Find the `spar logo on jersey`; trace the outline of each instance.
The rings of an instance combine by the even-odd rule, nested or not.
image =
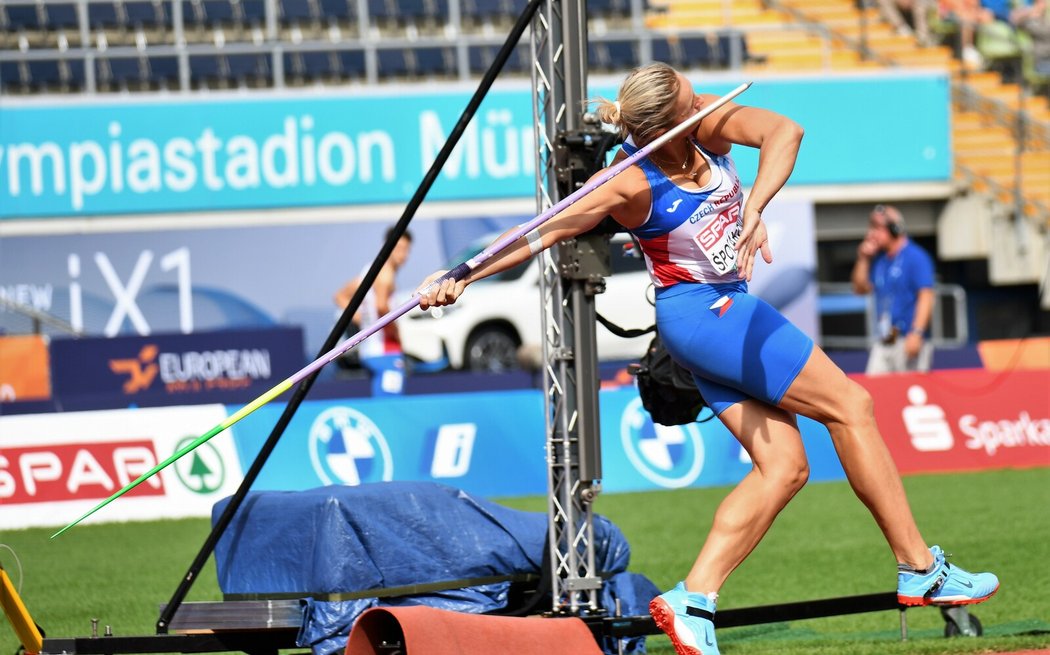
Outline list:
[[[667,488],[679,488],[688,486],[698,478],[703,466],[704,450],[700,432],[695,424],[679,426],[666,426],[655,424],[643,407],[640,398],[635,398],[626,406],[621,419],[621,439],[624,450],[631,464],[647,479],[659,486]]]
[[[347,407],[332,407],[321,413],[310,428],[309,441],[310,456],[316,474],[326,484],[339,484],[355,486],[365,483],[393,480],[393,462],[387,442],[380,430],[366,415]]]

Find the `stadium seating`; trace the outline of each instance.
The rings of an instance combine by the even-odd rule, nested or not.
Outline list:
[[[44,24],[41,19],[38,5],[34,4],[18,5],[11,4],[6,6],[6,29],[13,31],[20,31],[39,30],[43,28]]]
[[[259,54],[231,54],[226,56],[227,69],[231,82],[237,86],[266,86],[270,75],[269,59],[267,55]]]
[[[337,60],[339,65],[339,71],[342,76],[352,79],[359,79],[364,77],[366,69],[364,52],[359,50],[345,50],[338,52]]]
[[[450,0],[275,0],[277,34],[269,32],[266,0],[88,0],[82,5],[75,0],[3,0],[0,4],[0,63],[4,64],[3,93],[94,90],[104,92],[179,88],[184,79],[192,89],[377,80],[382,81],[419,78],[453,78],[484,73],[498,50],[505,28],[522,13],[528,0],[458,0],[460,24],[450,26]],[[641,62],[637,36],[603,32],[593,60],[605,71],[629,68]],[[631,11],[630,0],[594,0],[588,15],[628,19]],[[530,68],[527,42],[513,52],[505,73],[524,75]],[[54,49],[55,57],[32,57],[41,63],[17,62],[18,51]],[[272,47],[279,43],[285,48],[283,72],[271,70]],[[92,76],[85,76],[84,57],[92,51],[98,60]],[[459,34],[471,36],[468,47],[460,49],[448,36]],[[246,55],[242,44],[262,45],[265,53]],[[180,75],[180,61],[185,61],[188,69]],[[81,43],[84,30],[90,35],[87,43]]]
[[[111,86],[115,90],[135,88],[146,78],[143,72],[143,63],[139,57],[133,58],[120,58],[100,59],[96,60],[96,68],[100,84]]]
[[[392,48],[390,49],[382,49],[377,51],[378,75],[381,80],[387,80],[393,78],[404,77],[409,74],[410,68],[407,56],[405,50],[400,48]]]
[[[0,90],[7,92],[24,92],[27,82],[28,73],[23,73],[24,62],[8,61],[0,61]]]
[[[450,76],[455,75],[454,54],[444,47],[421,47],[413,49],[415,64],[414,70],[417,75],[424,76]]]
[[[479,75],[485,73],[494,60],[501,46],[491,45],[482,45],[480,46],[470,46],[468,50],[468,61],[469,69],[472,74]],[[511,53],[504,67],[504,73],[523,73],[528,72],[529,68],[528,58],[523,53],[525,46],[519,45]]]
[[[147,58],[147,80],[150,87],[155,89],[174,88],[178,87],[179,79],[178,62],[176,57],[166,56],[152,56]]]

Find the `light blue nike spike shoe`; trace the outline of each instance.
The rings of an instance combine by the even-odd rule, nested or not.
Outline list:
[[[671,590],[655,598],[650,602],[649,610],[658,627],[669,636],[678,655],[720,655],[715,637],[713,620],[716,606],[715,598],[701,593],[692,593],[685,590],[684,582],[680,582]]]
[[[973,604],[983,602],[995,594],[999,587],[998,577],[991,573],[970,573],[946,562],[945,555],[940,547],[935,545],[930,548],[935,561],[927,571],[917,571],[905,565],[900,565],[898,572],[898,603],[908,606],[940,605],[945,606]]]

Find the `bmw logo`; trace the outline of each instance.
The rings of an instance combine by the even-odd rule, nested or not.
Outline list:
[[[629,460],[638,472],[656,485],[667,488],[679,488],[688,486],[698,478],[703,467],[704,449],[700,431],[695,424],[676,426],[665,426],[654,423],[648,413],[643,407],[640,398],[635,398],[625,407],[621,420],[621,437],[624,450]]]
[[[309,441],[310,456],[315,472],[325,485],[337,484],[356,486],[365,483],[393,480],[393,462],[387,442],[377,426],[365,415],[348,407],[332,407],[321,413],[310,428]]]

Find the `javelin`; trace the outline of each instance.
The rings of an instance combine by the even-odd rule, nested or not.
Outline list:
[[[422,294],[447,279],[462,280],[484,262],[585,196],[691,127],[750,87],[749,82],[740,85],[622,161],[608,168],[606,172],[555,204],[544,213],[523,224],[470,259],[447,271],[444,275],[416,293],[401,306],[387,313],[371,325],[292,375],[240,409],[225,420],[119,490],[87,512],[52,535],[54,539],[149,478],[280,395],[305,378],[354,347],[419,305]]]

